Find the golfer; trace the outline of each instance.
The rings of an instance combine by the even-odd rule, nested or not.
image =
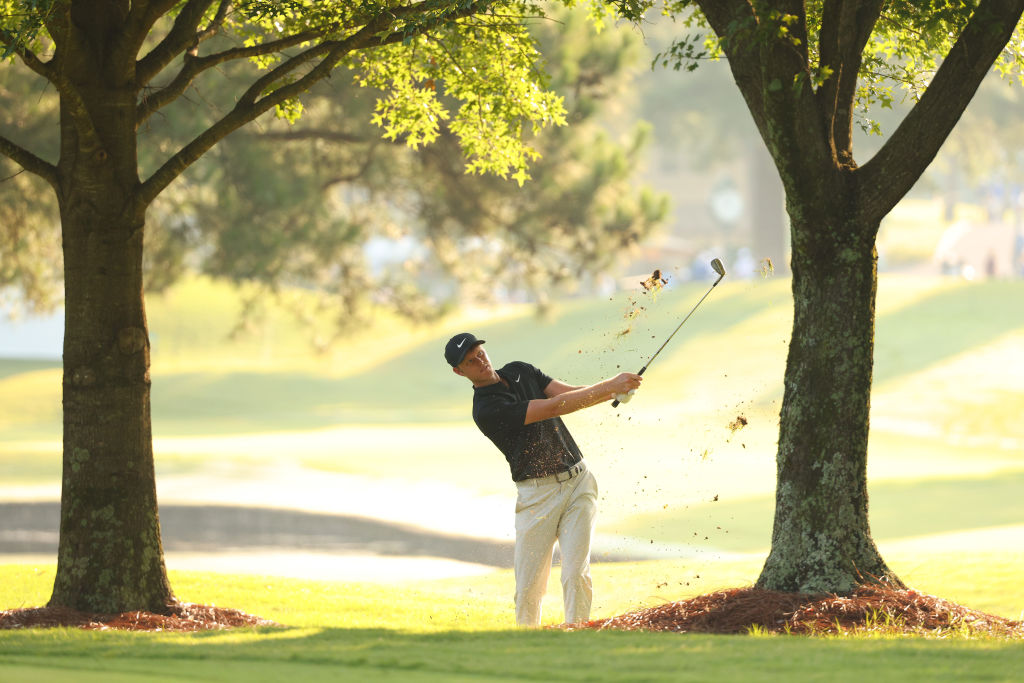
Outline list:
[[[495,370],[480,340],[470,333],[460,333],[449,339],[443,354],[455,373],[470,380],[474,388],[472,417],[480,430],[505,455],[518,490],[515,519],[516,537],[514,558],[516,622],[522,626],[538,626],[541,620],[541,605],[550,572],[555,540],[559,542],[562,566],[561,577],[566,624],[588,621],[593,597],[590,574],[590,548],[595,519],[598,490],[594,475],[589,472],[579,449],[560,416],[625,395],[639,387],[643,377],[627,372],[589,386],[571,386],[552,378],[530,364],[516,361]]]

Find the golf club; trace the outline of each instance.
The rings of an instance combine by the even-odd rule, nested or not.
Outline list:
[[[640,370],[637,374],[642,376],[655,359],[687,320],[721,280],[726,274],[724,266],[719,258],[715,258],[710,263],[711,268],[718,274],[718,277],[709,289],[660,347]],[[623,400],[627,401],[631,398],[632,392],[628,394],[618,396],[624,396],[624,399],[616,398],[611,405],[613,408],[618,406]]]

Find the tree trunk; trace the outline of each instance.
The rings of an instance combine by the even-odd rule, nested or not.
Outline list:
[[[800,206],[790,198],[789,213],[793,222],[792,279],[795,312],[786,370],[777,465],[776,507],[771,551],[756,585],[780,591],[845,594],[864,582],[881,581],[903,586],[882,560],[869,531],[866,467],[877,276],[877,254],[874,243],[878,225],[858,224],[853,211],[841,212],[845,202],[836,201],[834,215],[815,214],[809,205]]]
[[[136,95],[127,77],[123,88],[100,85],[118,81],[101,75],[102,59],[91,65],[85,58],[67,70],[84,100],[61,98],[61,154],[58,166],[64,261],[65,319],[63,394],[64,436],[61,518],[57,573],[50,604],[97,612],[165,611],[173,599],[164,564],[157,508],[150,416],[149,343],[142,291],[143,234],[145,207],[137,198],[138,185],[135,120]]]

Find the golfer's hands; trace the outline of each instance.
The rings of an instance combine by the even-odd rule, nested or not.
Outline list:
[[[614,399],[621,403],[626,403],[632,398],[642,381],[642,376],[632,373],[621,373],[610,380],[612,390]]]

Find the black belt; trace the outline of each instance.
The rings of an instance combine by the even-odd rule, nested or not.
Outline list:
[[[526,479],[518,483],[527,483],[537,485],[551,483],[560,483],[568,481],[587,470],[585,463],[581,460],[567,470],[553,474],[544,476]]]

